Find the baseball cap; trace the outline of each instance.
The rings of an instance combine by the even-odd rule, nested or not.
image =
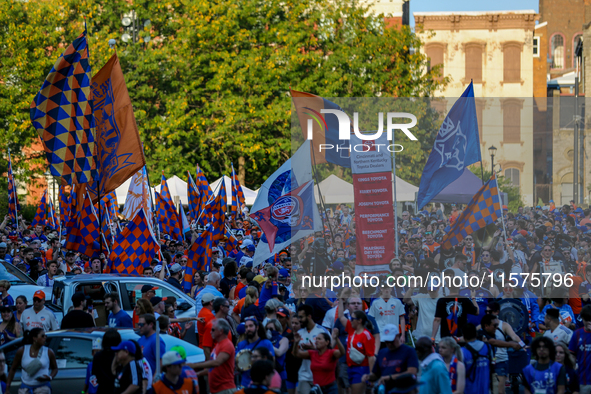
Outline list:
[[[338,270],[340,271],[344,269],[344,265],[342,261],[340,260],[338,260],[334,262],[332,266],[333,269]]]
[[[135,356],[136,348],[135,344],[131,341],[122,341],[118,346],[110,348],[114,351],[126,350],[129,354],[134,354]]]
[[[241,244],[240,247],[242,249],[250,245],[254,246],[254,244],[252,240],[248,239],[244,239]]]
[[[261,284],[267,280],[263,277],[264,276],[258,275],[254,277],[253,280],[260,284]]]
[[[251,244],[252,245],[247,245],[246,250],[250,252],[254,252],[256,250],[255,246]]]
[[[212,252],[219,252],[219,248],[217,247],[213,247],[212,250]]]
[[[152,285],[146,284],[147,285],[143,285],[141,289],[141,293],[145,293],[151,290],[156,290],[159,288],[157,287]]]
[[[278,308],[276,313],[281,316],[285,317],[289,316],[289,312],[286,308],[282,307],[281,307],[279,308]]]
[[[393,324],[387,324],[381,331],[381,338],[382,342],[387,342],[394,341],[395,337],[399,334],[398,326]]]
[[[180,354],[176,351],[170,350],[172,351],[168,351],[163,355],[162,360],[162,365],[163,367],[173,365],[181,364],[185,362],[185,361]]]
[[[162,269],[162,265],[158,265],[154,267],[154,272],[160,272]]]
[[[37,290],[34,294],[33,298],[36,298],[40,299],[45,300],[46,296],[44,292],[41,290]]]
[[[279,271],[279,275],[280,277],[284,277],[285,278],[289,276],[289,273],[287,269],[282,269],[280,270]]]
[[[150,301],[153,307],[157,305],[161,302],[164,301],[164,298],[156,296],[155,296],[151,298]]]
[[[7,248],[7,244],[5,242],[1,242],[0,244],[0,248]]]
[[[181,265],[177,263],[174,263],[170,269],[170,272],[173,273],[177,273],[181,271],[183,269]]]
[[[215,299],[215,296],[211,293],[207,293],[203,295],[201,300],[202,304],[203,304],[211,302]]]
[[[169,350],[174,351],[176,351],[185,361],[187,357],[186,354],[186,350],[181,346],[174,346]]]
[[[247,256],[243,256],[240,261],[240,265],[247,265],[249,263],[253,264],[253,259],[251,257]]]

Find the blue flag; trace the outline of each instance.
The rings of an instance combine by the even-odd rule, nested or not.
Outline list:
[[[481,161],[480,143],[474,97],[473,84],[471,83],[451,109],[444,120],[436,138],[433,148],[423,171],[418,193],[417,206],[421,209],[427,204],[448,185],[460,177],[463,173],[466,166]]]

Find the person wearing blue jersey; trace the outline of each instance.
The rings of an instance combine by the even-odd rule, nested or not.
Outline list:
[[[143,354],[149,364],[152,371],[156,371],[156,364],[161,360],[156,358],[156,348],[157,344],[156,337],[156,320],[154,314],[144,314],[139,317],[139,321],[137,325],[139,328],[139,332],[142,336],[137,340],[142,349]],[[166,347],[162,337],[159,337],[159,343],[160,349],[159,353],[160,359],[166,351]]]
[[[570,305],[564,301],[567,299],[568,295],[562,288],[557,288],[552,290],[551,297],[552,303],[545,306],[542,310],[538,318],[538,325],[540,329],[548,329],[544,324],[545,315],[547,310],[553,308],[560,310],[560,323],[572,330],[576,328],[575,323],[575,318],[574,313]]]
[[[538,337],[532,342],[531,349],[536,361],[524,368],[523,373],[525,380],[525,385],[524,390],[525,394],[535,394],[539,393],[554,394],[564,394],[566,387],[566,371],[563,365],[555,361],[556,350],[553,340],[547,337]]]
[[[110,312],[108,318],[108,326],[113,328],[117,327],[126,328],[133,328],[133,321],[131,317],[125,311],[121,309],[120,304],[119,297],[117,293],[110,293],[105,296],[105,309]]]
[[[464,394],[477,394],[481,393],[483,389],[492,388],[491,383],[493,352],[492,347],[486,343],[477,339],[477,330],[474,324],[468,323],[463,330],[464,339],[466,343],[462,350],[465,367],[465,383]]]
[[[568,346],[569,350],[575,357],[578,366],[577,373],[580,383],[580,394],[587,394],[591,393],[591,305],[587,305],[582,308],[580,316],[583,321],[583,327],[574,331]]]
[[[245,320],[245,333],[246,339],[238,343],[235,350],[237,354],[244,349],[252,350],[258,347],[266,347],[274,358],[275,354],[273,345],[267,338],[267,334],[265,328],[258,321],[255,317],[247,317]],[[251,382],[250,370],[242,372],[241,379],[241,386],[248,387]]]

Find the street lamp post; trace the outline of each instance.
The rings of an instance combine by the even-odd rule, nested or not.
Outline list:
[[[143,27],[140,23],[137,13],[133,10],[128,13],[123,15],[121,22],[123,26],[125,31],[121,38],[122,41],[126,43],[130,41],[135,44],[140,40],[139,34],[142,28],[150,28],[151,24],[150,18],[143,21]],[[143,37],[142,39],[144,43],[148,43],[151,39],[149,34]]]
[[[494,174],[494,159],[497,149],[494,145],[491,145],[488,149],[489,153],[491,157],[491,175]]]

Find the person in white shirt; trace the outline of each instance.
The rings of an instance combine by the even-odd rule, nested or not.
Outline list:
[[[545,332],[543,336],[548,337],[552,339],[556,345],[560,342],[564,343],[568,346],[573,335],[573,331],[568,328],[560,323],[560,310],[552,308],[547,310],[544,320],[544,325],[548,328]]]
[[[435,318],[435,314],[437,302],[440,296],[440,289],[429,283],[428,286],[427,293],[420,293],[413,296],[414,288],[410,286],[404,297],[404,304],[413,304],[417,306],[419,310],[416,328],[412,335],[417,340],[422,337],[431,337],[433,330],[433,322]],[[439,342],[440,338],[440,329],[438,329],[435,339],[434,337],[435,342]]]
[[[22,313],[20,323],[22,324],[23,332],[28,331],[36,327],[42,328],[42,329],[47,332],[60,329],[55,315],[50,310],[44,307],[45,301],[45,294],[42,290],[38,290],[34,293],[33,300],[33,307],[27,309]]]
[[[312,318],[313,313],[313,309],[310,305],[303,304],[298,307],[297,316],[302,328],[297,333],[301,338],[299,345],[301,350],[306,350],[315,349],[315,340],[316,336],[323,332],[330,335],[325,328],[315,323]],[[298,373],[298,381],[297,394],[308,394],[313,386],[313,377],[311,369],[311,361],[304,359]]]
[[[375,299],[369,309],[369,315],[373,317],[377,323],[381,333],[383,331],[386,325],[391,324],[399,328],[399,332],[401,333],[401,343],[405,343],[405,329],[406,325],[405,318],[405,311],[404,306],[400,300],[391,296],[391,288],[384,282],[381,288],[380,298]]]
[[[323,320],[322,325],[324,327],[328,330],[332,332],[336,322],[337,316],[338,301],[335,306],[327,311]],[[346,305],[348,298],[343,295],[349,288],[343,287],[339,293],[339,297],[343,297],[343,303]],[[344,311],[346,317],[349,318],[349,313],[348,309]]]
[[[43,275],[38,278],[37,283],[38,286],[47,287],[53,287],[54,281],[54,277],[56,274],[58,269],[58,265],[57,261],[52,260],[47,263],[47,273]]]

